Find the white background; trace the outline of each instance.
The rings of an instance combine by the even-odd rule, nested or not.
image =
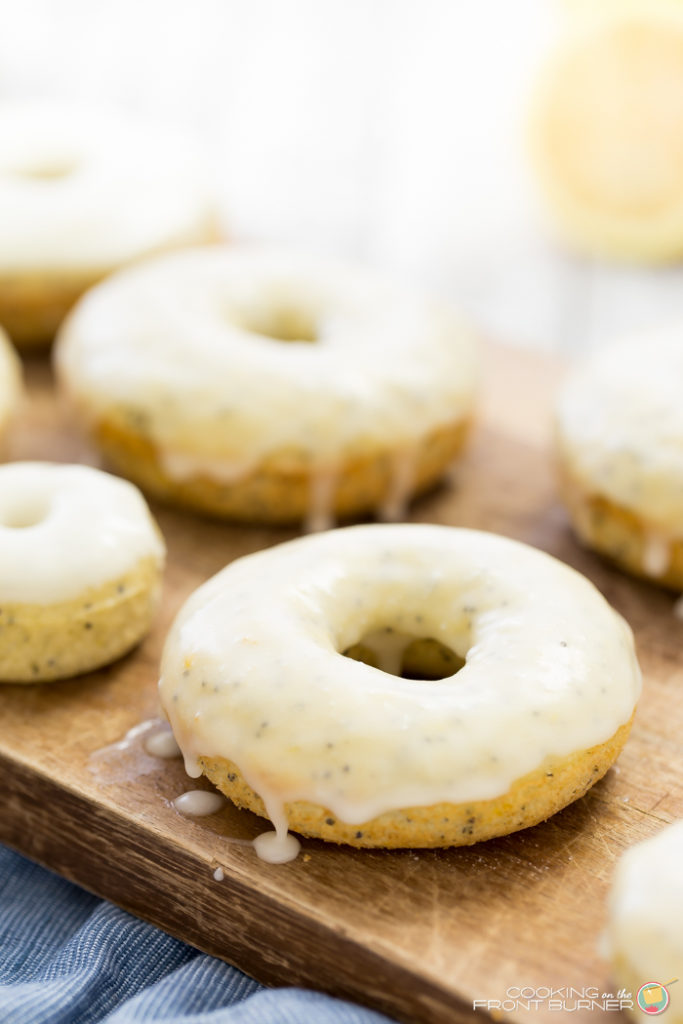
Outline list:
[[[525,150],[525,124],[530,84],[561,22],[551,0],[140,0],[0,0],[0,96],[56,96],[100,99],[180,123],[198,133],[215,161],[227,222],[234,238],[279,240],[360,259],[428,284],[462,305],[483,329],[503,342],[572,351],[680,316],[683,325],[683,273],[678,269],[654,271],[598,265],[563,252],[545,231]]]

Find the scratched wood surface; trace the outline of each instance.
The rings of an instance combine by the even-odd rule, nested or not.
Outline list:
[[[616,767],[580,801],[542,825],[510,837],[459,851],[356,851],[304,840],[302,856],[288,866],[268,866],[257,859],[249,842],[264,826],[258,818],[230,807],[204,820],[183,818],[171,807],[171,799],[191,787],[179,763],[146,757],[140,738],[124,750],[97,754],[136,725],[159,716],[156,690],[157,668],[163,638],[175,611],[194,587],[233,558],[288,538],[291,532],[219,525],[154,506],[170,548],[164,602],[153,633],[138,651],[108,669],[77,680],[44,686],[0,686],[0,839],[47,866],[202,949],[228,960],[265,983],[313,986],[370,1005],[404,1021],[446,1022],[474,1020],[473,999],[503,1000],[509,986],[615,989],[597,944],[605,919],[605,900],[616,859],[625,848],[683,814],[683,659],[679,654],[682,624],[672,616],[673,596],[620,575],[574,542],[557,499],[548,448],[550,405],[562,370],[552,359],[495,348],[488,351],[480,421],[455,482],[422,499],[411,512],[415,520],[473,526],[501,532],[544,548],[585,572],[634,626],[646,684],[632,736]],[[11,439],[10,457],[94,461],[53,397],[48,365],[37,361],[27,368],[31,394]],[[531,1013],[534,1020],[558,1019],[542,1008]],[[594,1019],[588,1011],[572,1015],[575,1020]],[[225,874],[220,883],[212,875],[219,865]],[[511,1019],[531,1019],[521,1009]]]

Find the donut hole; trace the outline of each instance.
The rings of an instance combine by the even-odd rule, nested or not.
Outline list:
[[[231,321],[247,332],[282,342],[293,342],[314,343],[319,341],[319,333],[316,319],[311,312],[300,306],[288,305],[273,305],[256,310],[242,311],[238,316],[232,315]]]
[[[37,496],[33,496],[23,501],[16,501],[0,508],[0,526],[11,529],[24,529],[36,526],[42,523],[48,516],[50,509],[49,500]]]
[[[431,637],[419,637],[387,627],[368,634],[342,652],[344,656],[401,678],[428,681],[440,680],[455,675],[465,664],[465,658],[441,641]]]

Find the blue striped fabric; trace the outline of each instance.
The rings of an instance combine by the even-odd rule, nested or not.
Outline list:
[[[309,1024],[387,1024],[387,1018],[366,1009],[313,992],[293,988],[269,990],[223,962],[203,954],[0,846],[0,1024],[143,1024]]]

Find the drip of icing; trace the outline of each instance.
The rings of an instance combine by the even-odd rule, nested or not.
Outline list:
[[[125,751],[131,748],[139,737],[144,735],[152,729],[156,723],[156,719],[149,719],[140,723],[128,730],[122,739],[93,752],[90,759],[95,760],[100,757],[116,751]]]
[[[214,870],[213,874],[213,878],[218,882],[223,881],[225,876],[223,869],[219,866]]]
[[[394,453],[392,460],[389,489],[378,509],[378,518],[386,522],[398,521],[405,518],[408,502],[411,495],[414,482],[417,462],[417,450],[413,447],[401,449]]]
[[[193,756],[181,751],[183,757],[185,773],[191,778],[199,778],[203,774],[197,757]]]
[[[393,453],[391,465],[389,487],[378,508],[378,517],[385,521],[396,521],[404,518],[414,482],[417,456],[415,447],[408,447]],[[311,472],[309,503],[305,524],[305,532],[314,533],[330,529],[335,524],[335,498],[339,477],[339,471],[317,468]]]
[[[592,534],[592,517],[589,502],[576,495],[576,499],[572,508],[576,527],[580,540],[586,541]]]
[[[659,534],[651,534],[646,537],[643,551],[642,564],[643,571],[648,575],[657,578],[663,576],[669,568],[671,558],[669,542]]]
[[[334,510],[335,496],[339,474],[336,470],[315,468],[311,470],[309,496],[309,503],[304,526],[306,532],[311,533],[321,532],[329,529],[334,525],[335,519]]]
[[[195,817],[211,815],[222,809],[226,802],[224,797],[218,793],[201,790],[191,790],[182,794],[172,801],[173,807],[182,814]]]
[[[202,456],[198,454],[188,454],[163,449],[160,453],[160,459],[164,470],[173,480],[180,481],[190,480],[199,476],[205,476],[215,479],[224,484],[228,485],[240,482],[254,472],[257,464],[253,461],[238,462],[216,457]]]
[[[146,750],[146,745],[140,740],[160,724],[160,719],[153,718],[142,722],[128,730],[122,739],[92,752],[88,759],[88,770],[96,776],[99,783],[109,784],[131,780],[158,770],[159,766],[157,758],[150,756]]]
[[[253,841],[253,847],[258,857],[265,862],[273,864],[279,864],[291,862],[296,858],[301,848],[301,844],[296,837],[285,831],[284,835],[277,831],[268,831],[256,837]]]
[[[146,752],[152,756],[163,759],[172,759],[182,756],[181,751],[169,727],[164,727],[145,739],[144,745]]]
[[[277,794],[269,792],[267,787],[259,783],[258,790],[261,794],[266,811],[274,827],[274,831],[268,831],[257,836],[253,841],[253,847],[259,859],[272,864],[288,863],[296,858],[302,846],[297,838],[288,832],[288,819],[285,810],[284,802]]]

